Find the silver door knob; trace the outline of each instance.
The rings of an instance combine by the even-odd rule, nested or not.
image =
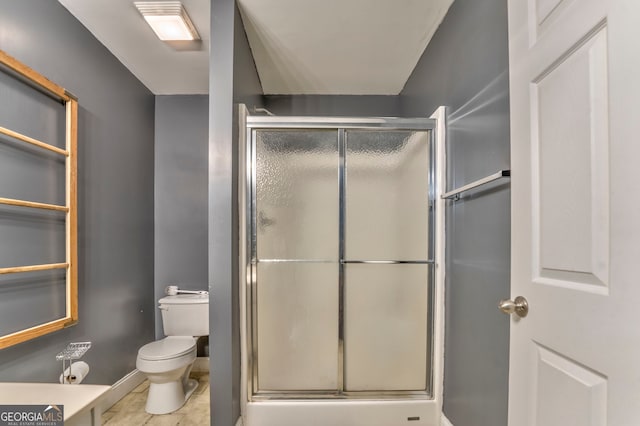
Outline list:
[[[504,299],[499,302],[498,306],[501,311],[506,314],[516,314],[520,317],[526,317],[529,309],[527,300],[523,296],[519,296],[512,300],[508,299]]]

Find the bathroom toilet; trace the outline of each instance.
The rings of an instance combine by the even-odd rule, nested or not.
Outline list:
[[[190,371],[196,358],[196,345],[197,337],[209,335],[209,299],[208,294],[179,294],[172,296],[168,296],[159,300],[165,338],[145,345],[139,349],[136,364],[137,369],[145,374],[150,384],[145,410],[151,414],[167,414],[180,408],[191,395],[198,385],[197,381],[189,378]]]

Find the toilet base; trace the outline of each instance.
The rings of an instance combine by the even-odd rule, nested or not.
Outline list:
[[[185,386],[185,395],[184,400],[185,404],[186,402],[198,387],[199,386],[199,382],[197,380],[193,379],[189,379],[186,385]]]
[[[198,387],[198,381],[193,379],[188,379],[184,385],[182,380],[174,381],[166,383],[151,383],[149,389],[145,411],[150,414],[167,414],[177,410],[182,407],[189,398]]]

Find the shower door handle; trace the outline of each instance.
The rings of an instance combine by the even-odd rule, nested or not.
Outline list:
[[[527,300],[523,296],[519,296],[514,299],[516,300],[505,299],[501,300],[498,305],[499,309],[504,313],[509,315],[514,313],[523,318],[527,316],[529,308]]]

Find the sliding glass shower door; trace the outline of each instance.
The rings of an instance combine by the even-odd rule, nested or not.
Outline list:
[[[329,130],[260,130],[255,133],[256,173],[255,177],[257,276],[255,291],[255,348],[258,389],[272,391],[319,390],[334,391],[338,389],[339,273],[339,217],[338,177],[339,161],[337,132]]]
[[[342,121],[319,119],[289,122],[285,119],[260,117],[248,122],[248,200],[249,236],[248,285],[250,289],[247,307],[250,330],[248,344],[251,352],[250,393],[256,399],[315,397],[323,398],[429,396],[430,389],[431,303],[433,268],[433,199],[433,148],[431,138],[432,120],[377,119]]]
[[[346,131],[345,180],[345,198],[344,315],[344,391],[370,391],[427,390],[427,329],[429,266],[429,213],[430,158],[428,133],[409,131]]]

